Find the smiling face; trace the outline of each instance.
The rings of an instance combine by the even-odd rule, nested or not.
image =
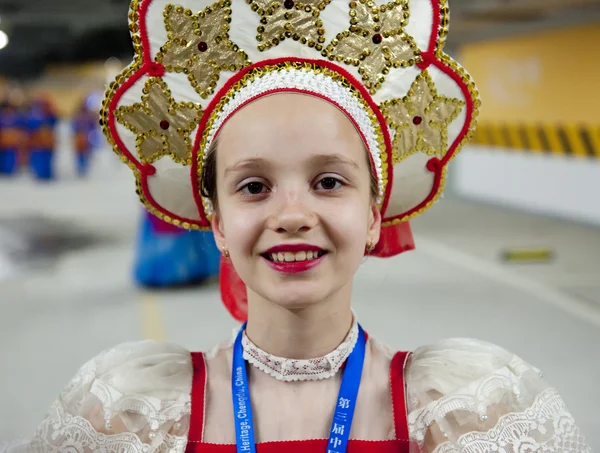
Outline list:
[[[289,309],[297,309],[332,298],[349,300],[353,276],[362,261],[367,244],[378,242],[381,218],[371,187],[371,172],[365,147],[352,122],[337,107],[315,97],[297,94],[278,94],[262,98],[246,106],[229,119],[220,133],[216,155],[216,176],[217,208],[213,218],[213,228],[218,245],[228,249],[235,269],[248,287],[249,304],[256,296]]]

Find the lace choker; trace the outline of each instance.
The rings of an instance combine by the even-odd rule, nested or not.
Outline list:
[[[242,342],[244,352],[243,358],[255,367],[278,380],[287,382],[298,381],[320,380],[330,378],[338,372],[354,348],[358,338],[358,325],[355,317],[353,324],[348,334],[344,340],[336,349],[324,356],[310,359],[290,359],[274,356],[262,350],[249,339],[244,331]]]

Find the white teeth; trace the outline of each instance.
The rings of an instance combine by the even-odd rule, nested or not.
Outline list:
[[[292,252],[278,253],[274,253],[270,254],[272,261],[277,262],[288,262],[303,261],[308,260],[317,259],[319,256],[318,252],[308,251],[309,252],[302,251],[294,253]]]

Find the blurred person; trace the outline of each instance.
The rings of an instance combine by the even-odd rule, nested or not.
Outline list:
[[[27,129],[29,136],[28,142],[29,154],[29,164],[30,170],[36,179],[41,180],[51,180],[55,178],[54,165],[54,159],[56,151],[56,140],[55,131],[58,121],[58,117],[52,103],[48,97],[41,95],[37,95],[32,101],[27,115],[26,122]]]
[[[216,246],[212,232],[202,231],[188,231],[168,223],[158,218],[145,210],[138,235],[134,271],[134,278],[137,284],[147,287],[158,288],[165,288],[197,284],[203,282],[207,279],[218,275],[220,263],[220,251]]]
[[[27,136],[25,115],[21,109],[21,105],[14,96],[9,95],[0,103],[0,176],[8,176],[17,174],[27,158],[27,148],[26,144]]]
[[[96,94],[92,93],[86,97],[80,104],[72,119],[72,127],[74,134],[74,145],[76,157],[76,164],[77,174],[82,177],[87,175],[94,150],[98,145],[97,133],[98,131],[98,107],[95,102]]]
[[[141,200],[166,222],[189,229],[212,229],[230,277],[242,279],[248,317],[234,338],[203,354],[176,345],[144,341],[115,346],[90,360],[68,384],[26,448],[33,451],[226,453],[259,452],[413,453],[526,452],[587,453],[591,451],[563,401],[535,367],[499,346],[473,339],[445,339],[410,352],[393,351],[365,333],[351,307],[353,277],[365,257],[390,257],[415,248],[408,220],[426,211],[443,193],[448,161],[473,134],[479,105],[476,87],[466,72],[442,52],[448,16],[446,2],[391,2],[380,7],[368,1],[306,3],[277,1],[264,10],[255,2],[218,2],[196,14],[162,0],[152,0],[131,15],[133,33],[151,32],[151,36],[133,36],[141,46],[135,64],[110,88],[102,119],[107,137],[134,172]],[[157,56],[148,51],[148,42],[161,46]],[[224,281],[224,297],[238,297],[231,290]],[[189,77],[172,77],[171,71],[185,71]]]

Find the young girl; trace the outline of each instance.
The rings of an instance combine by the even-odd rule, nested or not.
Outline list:
[[[114,148],[135,172],[140,197],[149,210],[166,221],[190,229],[211,228],[224,258],[224,297],[230,308],[247,299],[247,321],[234,339],[206,353],[191,352],[174,345],[145,342],[122,345],[101,354],[85,365],[62,393],[26,449],[47,452],[197,452],[208,453],[261,452],[586,452],[590,450],[558,394],[546,384],[537,370],[502,348],[474,340],[448,340],[407,353],[390,351],[362,329],[351,309],[353,275],[366,255],[392,256],[414,247],[407,220],[425,210],[441,195],[448,162],[473,132],[479,101],[473,84],[466,72],[442,52],[449,17],[446,1],[402,0],[381,4],[370,1],[220,1],[211,5],[196,0],[173,6],[162,0],[133,1],[130,17],[137,59],[109,89],[101,121]]]

